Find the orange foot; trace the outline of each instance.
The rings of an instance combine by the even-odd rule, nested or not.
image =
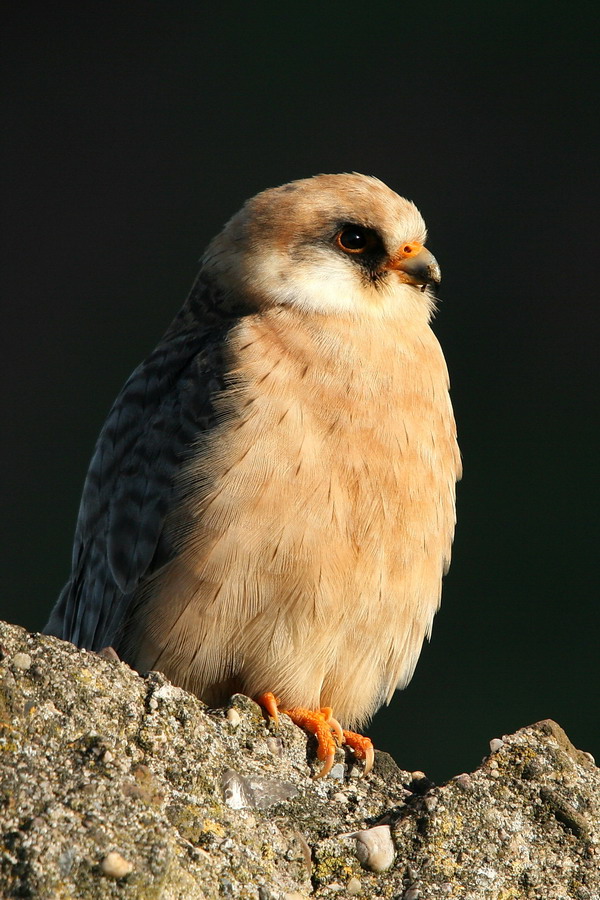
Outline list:
[[[326,707],[316,710],[311,710],[299,707],[290,709],[279,709],[279,701],[270,691],[261,695],[258,699],[258,703],[264,708],[268,715],[278,722],[278,713],[281,712],[289,716],[293,722],[315,736],[317,740],[317,758],[325,763],[315,778],[325,777],[332,770],[336,748],[344,743],[354,751],[356,757],[365,760],[364,775],[368,774],[372,769],[374,761],[374,748],[370,739],[356,733],[342,729],[339,723],[332,715],[332,708]]]

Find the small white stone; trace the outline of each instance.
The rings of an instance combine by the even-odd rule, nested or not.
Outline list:
[[[494,753],[500,750],[504,744],[503,740],[499,738],[495,738],[490,740],[489,745],[491,753]]]
[[[266,744],[269,751],[272,755],[282,759],[283,753],[283,742],[281,738],[276,736],[269,736],[266,740]]]
[[[432,812],[438,804],[439,800],[437,796],[433,795],[427,795],[424,799],[424,804],[428,812]]]
[[[347,894],[351,896],[355,896],[359,894],[362,888],[360,880],[356,877],[352,877],[348,882],[346,888]]]
[[[380,825],[352,834],[356,841],[356,855],[362,866],[378,874],[385,871],[394,863],[395,851],[389,825]]]
[[[163,684],[157,689],[154,692],[154,696],[161,700],[170,701],[175,701],[183,694],[183,690],[167,682]]]
[[[134,867],[132,863],[127,860],[117,851],[111,851],[105,856],[100,865],[103,874],[114,879],[120,879],[131,873]]]
[[[340,762],[335,764],[334,764],[328,776],[328,778],[332,780],[343,781],[344,779],[344,764]]]
[[[158,701],[155,696],[151,696],[148,702],[148,705],[149,709],[153,711],[157,710],[159,705]]]
[[[461,773],[453,778],[452,780],[459,785],[462,789],[467,791],[472,788],[472,781],[471,776],[467,773]]]
[[[237,728],[241,722],[241,717],[239,711],[233,707],[230,707],[227,711],[226,716],[227,720],[232,727]]]
[[[252,806],[252,799],[245,787],[245,780],[238,773],[231,769],[227,769],[223,774],[222,783],[225,802],[231,809],[240,809],[247,808]]]
[[[32,664],[32,659],[30,655],[26,653],[22,652],[17,652],[12,659],[12,665],[17,669],[23,671],[27,671]]]

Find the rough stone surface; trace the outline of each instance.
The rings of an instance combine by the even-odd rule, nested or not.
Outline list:
[[[246,697],[233,696],[228,710],[211,710],[155,672],[142,678],[125,666],[49,637],[30,634],[14,626],[0,625],[0,898],[186,900],[378,897],[396,900],[480,900],[600,900],[600,775],[589,755],[575,749],[559,726],[548,720],[503,737],[475,773],[459,775],[441,788],[397,768],[389,756],[378,752],[373,773],[366,780],[340,749],[334,778],[314,781],[314,744],[283,715],[278,732],[266,722],[258,706]],[[359,863],[356,833],[388,825],[394,851],[390,868],[377,872]]]

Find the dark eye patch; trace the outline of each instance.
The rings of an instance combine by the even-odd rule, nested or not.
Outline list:
[[[376,230],[357,223],[346,222],[339,225],[333,238],[333,244],[339,251],[349,256],[367,272],[370,278],[376,277],[386,256],[385,248],[381,237]]]

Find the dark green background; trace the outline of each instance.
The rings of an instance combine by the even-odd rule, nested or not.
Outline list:
[[[203,247],[245,198],[263,188],[315,173],[355,170],[376,175],[419,205],[430,227],[429,245],[442,265],[441,307],[435,325],[449,363],[465,468],[458,501],[459,525],[441,612],[410,687],[378,714],[370,734],[403,765],[441,779],[476,765],[491,738],[547,716],[557,719],[580,747],[600,754],[598,710],[598,422],[597,367],[598,144],[594,137],[598,39],[593,4],[530,3],[322,4],[223,3],[134,2],[122,4],[9,4],[4,23],[3,177],[2,447],[2,617],[40,629],[69,569],[70,544],[82,483],[94,441],[110,403],[131,369],[148,353],[185,297]]]

